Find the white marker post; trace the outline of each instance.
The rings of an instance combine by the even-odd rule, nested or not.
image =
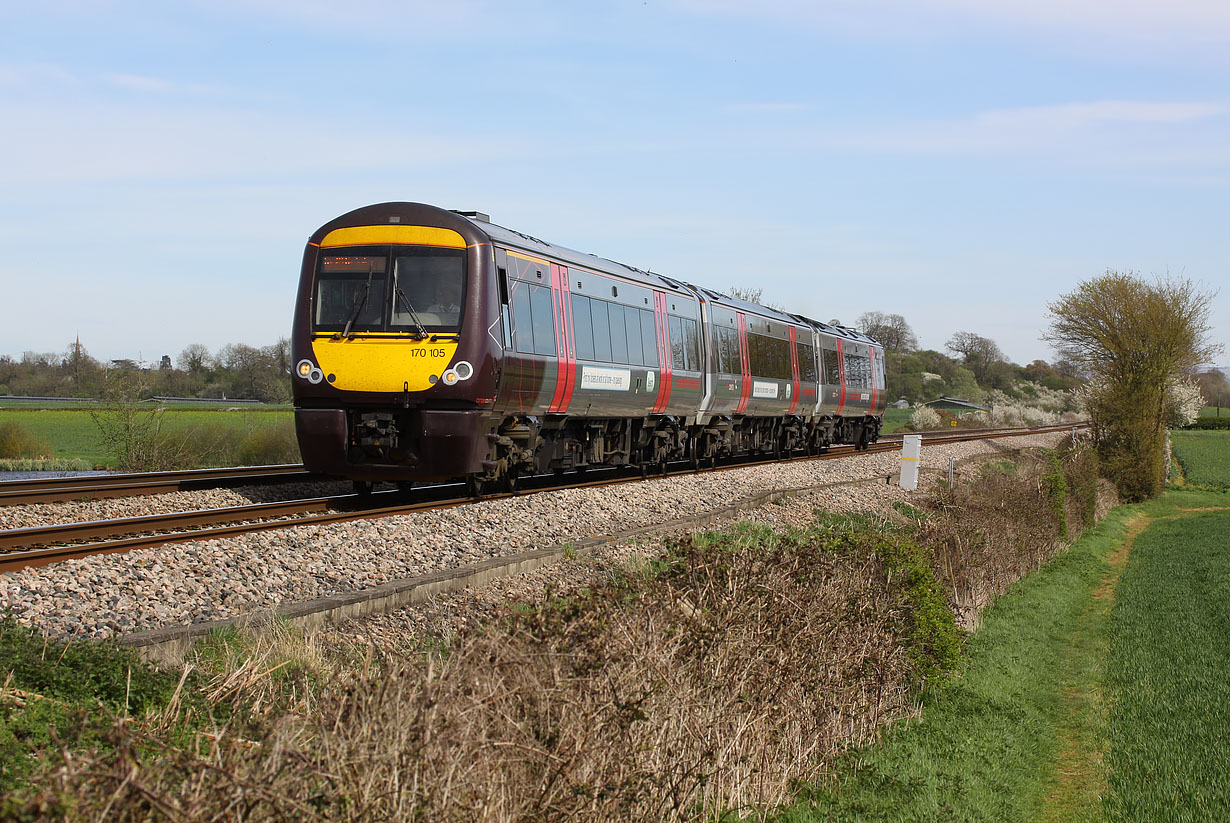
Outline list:
[[[903,436],[903,446],[901,460],[900,480],[899,485],[904,489],[913,490],[917,488],[922,437],[918,434],[908,434]]]

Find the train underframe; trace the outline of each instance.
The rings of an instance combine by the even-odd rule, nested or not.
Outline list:
[[[795,453],[816,454],[835,444],[848,443],[862,449],[879,438],[880,419],[870,415],[858,417],[820,417],[809,420],[794,415],[777,418],[736,416],[712,418],[707,424],[688,424],[684,418],[668,416],[629,418],[514,417],[503,422],[493,443],[494,453],[483,479],[495,482],[509,472],[540,473],[602,467],[635,466],[646,472],[664,469],[668,462],[688,461],[694,467],[711,464],[720,458],[743,455],[783,457]]]
[[[664,471],[668,463],[685,461],[696,468],[713,465],[718,459],[735,456],[769,456],[778,458],[793,454],[817,454],[835,444],[852,444],[861,449],[879,439],[881,419],[873,415],[852,416],[714,417],[704,424],[690,423],[683,417],[603,418],[516,415],[500,419],[483,412],[456,410],[355,409],[344,410],[313,410],[296,421],[313,429],[309,441],[318,447],[303,457],[309,469],[352,477],[362,491],[377,481],[407,482],[465,477],[475,491],[513,489],[521,476],[607,467],[635,467],[645,474]]]

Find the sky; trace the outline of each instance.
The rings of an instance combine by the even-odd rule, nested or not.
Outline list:
[[[1044,340],[1048,304],[1106,270],[1190,279],[1213,292],[1213,340],[1230,344],[1230,3],[1218,0],[596,0],[592,2],[444,0],[0,0],[0,354],[64,351],[77,337],[97,359],[177,357],[187,345],[268,344],[288,335],[303,244],[315,228],[358,206],[398,199],[490,214],[495,223],[563,245],[712,288],[761,288],[765,300],[821,320],[852,324],[868,310],[903,315],[925,348],[940,349],[959,330],[991,338],[1018,364],[1055,356]]]

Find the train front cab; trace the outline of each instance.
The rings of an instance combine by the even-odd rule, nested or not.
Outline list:
[[[486,237],[469,219],[433,207],[393,203],[359,209],[324,226],[312,236],[305,251],[292,335],[296,428],[304,464],[309,470],[367,481],[442,479],[481,471],[495,387],[494,353],[488,342],[489,308],[496,300]]]

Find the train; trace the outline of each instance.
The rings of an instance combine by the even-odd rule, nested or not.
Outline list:
[[[349,479],[361,493],[382,482],[402,484],[464,480],[475,494],[515,488],[521,477],[602,467],[628,467],[649,474],[681,460],[697,468],[730,456],[817,453],[839,443],[864,448],[879,437],[886,400],[883,345],[856,330],[750,302],[664,275],[559,246],[493,223],[488,215],[405,201],[360,207],[324,224],[309,237],[304,251],[291,335],[295,428],[305,468]]]

